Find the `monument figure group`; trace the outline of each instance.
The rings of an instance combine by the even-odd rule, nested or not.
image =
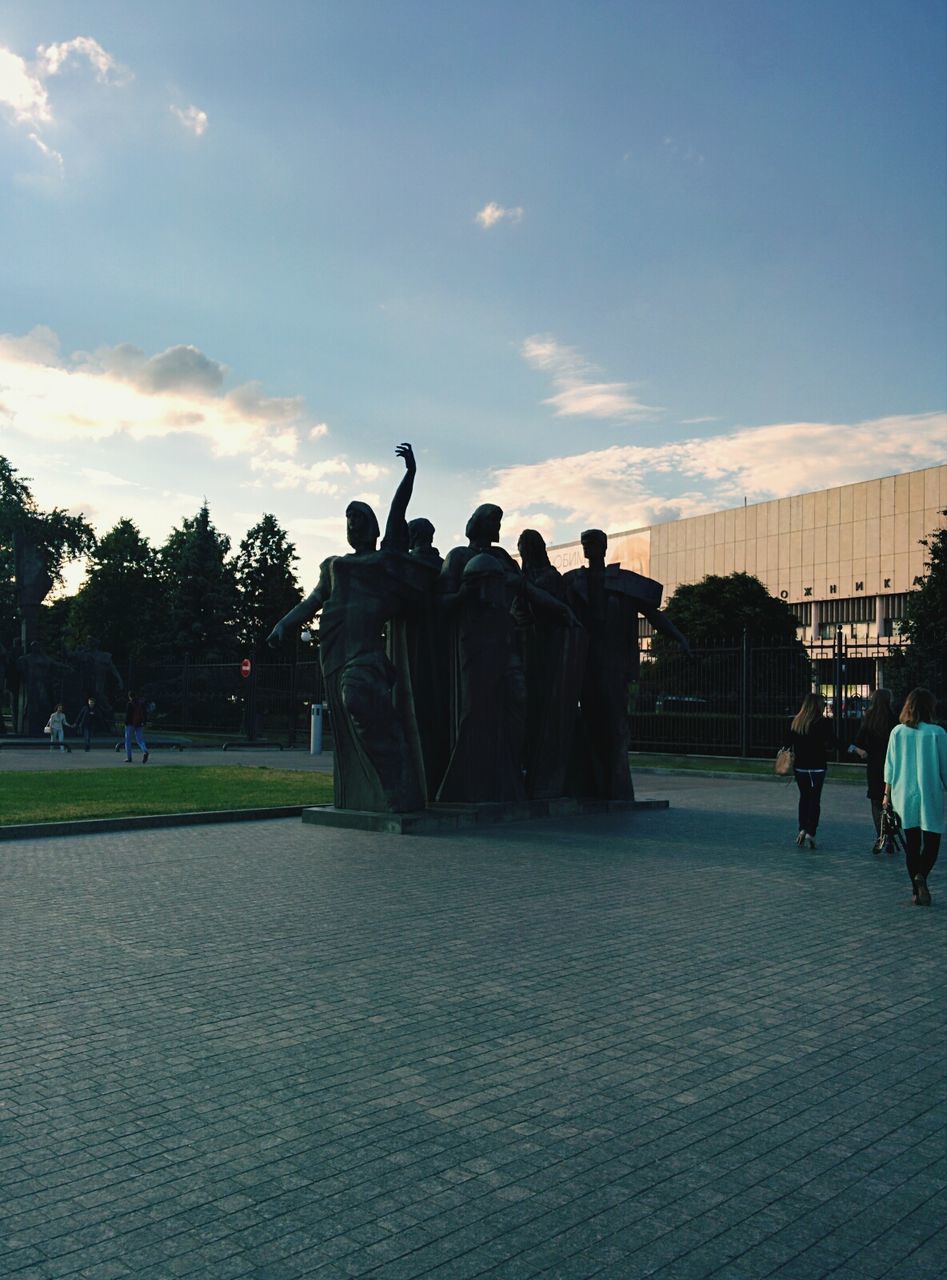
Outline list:
[[[661,584],[606,562],[607,535],[599,529],[581,534],[588,566],[561,574],[551,563],[538,531],[524,529],[518,543],[521,565],[498,544],[503,512],[491,503],[476,508],[466,526],[467,545],[451,549],[443,560],[433,544],[434,528],[428,519],[406,519],[417,466],[410,444],[395,449],[407,468],[391,503],[383,538],[371,507],[352,501],[346,511],[349,553],[324,560],[315,589],[272,628],[271,643],[321,612],[320,655],[334,739],[335,806],[377,812],[411,812],[433,802],[470,803],[573,796],[630,801],[633,789],[628,763],[628,689],[638,674],[638,614],[686,647],[686,640],[660,610]]]

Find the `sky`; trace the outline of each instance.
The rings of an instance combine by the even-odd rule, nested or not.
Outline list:
[[[127,516],[157,545],[206,499],[216,526],[237,542],[268,511],[297,544],[301,583],[311,589],[324,556],[345,551],[344,506],[356,497],[385,512],[402,470],[394,446],[410,440],[419,462],[410,515],[431,518],[442,553],[462,542],[467,515],[484,500],[504,507],[503,541],[512,546],[525,526],[560,544],[592,525],[615,531],[940,463],[947,459],[946,0],[484,0],[282,0],[22,1],[0,8],[0,452],[30,481],[39,505],[84,513],[100,535]]]

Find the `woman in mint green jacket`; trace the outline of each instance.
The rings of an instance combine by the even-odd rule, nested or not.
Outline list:
[[[900,722],[890,733],[884,769],[885,788],[883,806],[893,808],[900,818],[904,831],[907,870],[912,882],[915,904],[928,907],[932,902],[926,880],[937,859],[944,825],[944,791],[947,787],[947,732],[934,722],[936,699],[928,689],[916,688],[909,693],[900,715]]]

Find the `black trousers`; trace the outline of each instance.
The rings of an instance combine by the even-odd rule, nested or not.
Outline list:
[[[928,876],[937,860],[941,841],[941,833],[924,831],[920,828],[905,828],[904,833],[906,849],[906,868],[913,884],[916,875]]]
[[[826,770],[802,770],[797,769],[794,774],[800,794],[798,810],[799,829],[814,837],[820,818],[822,790],[826,774]]]

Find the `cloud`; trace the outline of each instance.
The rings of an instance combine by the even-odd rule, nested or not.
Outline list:
[[[185,108],[171,104],[170,110],[184,128],[196,137],[200,137],[206,132],[208,125],[208,114],[193,104]]]
[[[0,47],[0,104],[11,111],[16,122],[33,126],[40,125],[52,120],[52,112],[47,93],[41,79],[31,72],[25,60],[4,47]]]
[[[131,78],[131,72],[120,64],[93,37],[79,36],[68,41],[38,48],[39,64],[44,70],[44,75],[51,76],[59,73],[67,61],[77,58],[87,60],[94,69],[99,83],[125,84]]]
[[[583,416],[629,422],[661,411],[655,407],[644,404],[635,396],[632,382],[598,382],[591,376],[601,371],[573,348],[560,344],[550,334],[529,336],[522,344],[521,354],[530,366],[549,374],[558,392],[542,402],[553,407],[556,416]]]
[[[522,207],[507,208],[495,202],[489,202],[475,215],[475,219],[484,229],[489,229],[504,220],[508,221],[514,224],[518,223],[523,219],[524,211]]]
[[[850,424],[826,423],[786,423],[738,429],[716,437],[687,439],[657,446],[621,446],[500,469],[479,496],[511,510],[505,522],[506,530],[532,524],[541,515],[555,519],[558,540],[572,539],[580,529],[592,525],[616,531],[708,512],[749,500],[756,502],[935,465],[943,461],[943,443],[947,435],[947,414],[940,412],[889,417]],[[514,512],[521,524],[511,526]]]
[[[137,441],[187,434],[203,439],[217,456],[258,455],[279,460],[297,452],[300,432],[313,430],[312,420],[302,397],[267,397],[257,383],[247,382],[225,390],[226,367],[191,345],[176,345],[151,357],[130,343],[62,358],[55,333],[43,326],[24,336],[0,335],[0,402],[6,423],[46,443],[95,442],[123,434]]]
[[[708,415],[680,420],[682,425],[696,425],[705,423],[714,422],[719,420],[716,416]]]
[[[91,468],[82,468],[79,475],[93,485],[107,487],[142,487],[138,482],[118,476],[110,472]]]
[[[85,61],[91,66],[99,83],[115,86],[126,84],[132,77],[130,71],[117,62],[96,40],[87,36],[78,36],[65,42],[38,47],[36,60],[30,63],[7,47],[0,45],[0,106],[11,112],[15,123],[27,127],[27,136],[37,149],[62,172],[64,165],[62,155],[45,139],[42,130],[54,126],[55,120],[46,81],[60,74],[68,62]]]

